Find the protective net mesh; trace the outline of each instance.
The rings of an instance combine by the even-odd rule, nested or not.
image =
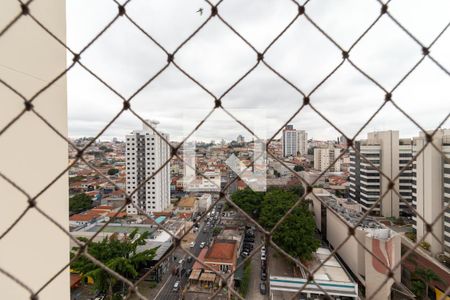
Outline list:
[[[34,114],[58,136],[69,144],[77,153],[76,158],[36,195],[31,195],[5,174],[0,173],[2,178],[28,198],[28,206],[18,218],[1,235],[0,239],[10,233],[26,214],[33,210],[45,217],[67,235],[79,248],[77,254],[40,288],[36,290],[31,289],[21,278],[12,274],[0,266],[0,271],[28,291],[32,299],[36,299],[38,295],[74,261],[83,256],[123,283],[128,287],[128,297],[147,298],[139,292],[138,286],[148,274],[158,267],[158,263],[139,279],[133,281],[112,270],[89,253],[89,245],[97,236],[113,219],[106,221],[96,233],[85,242],[80,241],[39,207],[39,201],[43,194],[78,162],[82,162],[117,189],[126,194],[126,200],[115,216],[126,209],[127,205],[133,205],[141,214],[154,221],[152,217],[131,201],[133,195],[175,158],[183,160],[180,150],[189,137],[193,135],[211,115],[215,110],[223,110],[254,137],[254,132],[222,103],[222,99],[257,68],[264,65],[276,76],[293,88],[303,100],[282,126],[266,141],[268,155],[282,165],[301,181],[305,189],[305,193],[270,230],[264,228],[230,199],[228,191],[235,178],[220,190],[219,196],[208,210],[181,236],[174,234],[162,224],[153,222],[157,227],[172,236],[175,246],[160,261],[172,256],[175,251],[182,251],[220,278],[225,284],[210,297],[214,298],[226,289],[229,297],[244,299],[229,281],[234,273],[222,273],[205,264],[190,251],[179,246],[182,240],[220,201],[224,201],[236,210],[263,234],[266,249],[270,247],[277,250],[296,265],[305,268],[308,281],[292,297],[297,298],[308,284],[313,284],[325,295],[331,298],[328,294],[314,279],[314,274],[355,234],[355,230],[380,203],[389,192],[393,191],[418,219],[422,219],[426,223],[427,234],[414,242],[413,246],[403,254],[397,265],[388,266],[375,255],[376,259],[387,268],[386,278],[380,288],[390,280],[396,281],[394,273],[408,256],[416,250],[427,235],[433,235],[433,226],[440,220],[448,207],[443,207],[439,217],[428,223],[407,200],[403,199],[396,183],[402,173],[412,166],[417,157],[428,147],[432,147],[441,155],[443,160],[450,164],[449,159],[432,141],[438,129],[448,120],[448,113],[434,131],[427,131],[410,115],[397,104],[394,93],[411,74],[417,71],[418,66],[425,60],[429,60],[450,77],[450,71],[433,56],[431,49],[448,28],[450,23],[441,30],[429,44],[424,44],[399,22],[389,10],[389,2],[378,1],[379,9],[377,16],[349,48],[344,48],[308,14],[308,1],[302,4],[292,0],[296,13],[283,29],[261,52],[233,26],[221,12],[223,0],[215,4],[205,1],[209,9],[205,9],[204,13],[210,15],[171,53],[126,12],[131,0],[121,3],[117,2],[117,13],[95,37],[78,52],[73,51],[65,42],[61,40],[34,15],[30,4],[40,0],[32,0],[25,2],[18,0],[17,4],[21,10],[0,32],[0,40],[20,19],[29,18],[69,52],[74,57],[65,70],[48,82],[31,97],[26,97],[20,91],[0,78],[0,82],[23,100],[23,109],[0,130],[0,138],[26,114]],[[154,128],[133,107],[133,99],[163,73],[171,64],[211,97],[211,109],[193,130],[176,146],[171,145],[165,137],[160,135],[163,141],[168,144],[171,150],[169,159],[136,187],[133,191],[127,192],[117,185],[84,157],[88,148],[127,110],[148,126]],[[360,155],[362,161],[379,171],[380,175],[388,181],[388,188],[353,226],[348,225],[348,236],[341,244],[333,249],[330,256],[310,271],[300,260],[290,255],[271,240],[274,233],[295,208],[313,195],[323,206],[329,207],[328,203],[314,193],[313,187],[318,181],[346,152],[351,150]],[[62,133],[34,108],[33,102],[66,75],[76,65],[80,66],[123,101],[123,106],[107,124],[99,131],[95,137],[80,148]],[[83,55],[118,19],[126,19],[166,55],[165,65],[135,91],[130,97],[126,97],[83,62]],[[177,53],[213,19],[219,20],[221,24],[245,43],[254,53],[255,63],[220,95],[215,94],[192,75],[189,70],[184,68],[177,63]],[[320,176],[312,182],[308,182],[271,151],[269,145],[283,129],[289,123],[307,107],[347,139],[346,148]],[[307,22],[335,46],[335,50],[341,53],[342,59],[310,92],[306,92],[289,80],[265,59],[266,55],[277,42],[292,26],[301,20]],[[404,116],[425,134],[426,145],[393,177],[385,174],[355,146],[355,139],[383,109],[387,103],[391,104]],[[354,136],[349,136],[321,112],[314,100],[315,92],[339,70],[347,62],[386,96],[380,100],[379,107],[367,120]],[[421,57],[401,78],[392,89],[386,88],[352,60],[352,50],[374,27],[381,19],[391,19],[416,45]],[[263,243],[238,264],[237,269],[257,254],[263,245]],[[359,239],[355,239],[367,252],[372,253]],[[444,297],[450,293],[450,288],[446,289]],[[331,213],[337,214],[334,210],[330,209]],[[194,170],[196,166],[188,166]]]

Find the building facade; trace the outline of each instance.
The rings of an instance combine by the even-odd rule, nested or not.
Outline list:
[[[287,125],[282,132],[282,152],[284,157],[294,156],[301,155],[306,155],[308,146],[307,143],[307,132],[303,130],[298,130],[294,129],[293,125]]]
[[[422,151],[417,157],[414,163],[412,172],[413,178],[412,203],[416,211],[422,218],[418,217],[414,217],[417,240],[421,239],[426,234],[424,241],[430,243],[430,250],[434,255],[443,252],[447,255],[450,255],[450,210],[448,206],[450,199],[450,129],[441,129],[436,132],[433,138],[433,144],[447,157],[447,161],[439,151],[429,145],[423,149],[426,143],[426,138],[423,132],[413,139],[413,150],[415,155]],[[426,235],[427,232],[426,223],[433,224],[432,229],[432,234]],[[447,207],[445,213],[441,215],[442,210]]]
[[[341,152],[341,149],[331,146],[327,148],[314,148],[314,169],[318,170],[322,172],[326,170],[331,164],[331,167],[327,170],[330,172],[341,172],[340,164],[340,160],[336,160],[339,156]]]
[[[384,197],[375,207],[371,212],[376,215],[381,215],[387,217],[398,217],[400,213],[400,200],[396,192],[388,189],[389,183],[389,179],[384,176],[394,179],[398,175],[402,165],[407,165],[407,158],[411,156],[412,147],[409,144],[409,151],[406,140],[399,140],[399,131],[368,132],[368,138],[355,143],[355,147],[359,154],[353,149],[350,150],[350,164],[349,168],[350,178],[350,183],[349,194],[351,199],[361,204],[363,211],[369,210],[376,202],[380,197]],[[405,182],[410,179],[411,172],[402,174],[402,175],[394,181],[395,184],[394,189],[400,194],[399,186],[400,178],[405,178],[400,188],[405,197],[412,193],[405,188],[411,189],[411,183]],[[402,150],[402,155],[408,155],[400,160],[400,147]]]
[[[153,129],[144,124],[142,130],[136,130],[126,136],[126,187],[127,193],[133,192],[138,186],[143,185],[132,197],[132,202],[146,213],[158,212],[166,209],[170,203],[170,170],[169,163],[164,165],[169,158],[169,154],[170,146],[160,137],[162,136],[167,140],[169,135],[162,133],[156,134]],[[134,207],[128,204],[127,209],[127,214],[137,214],[140,212]],[[155,129],[159,122],[158,121],[146,121]],[[159,171],[153,178],[146,181],[153,173]]]

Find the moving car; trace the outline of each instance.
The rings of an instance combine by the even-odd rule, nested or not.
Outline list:
[[[174,284],[173,289],[174,292],[177,292],[179,290],[180,286],[180,281],[176,281]]]

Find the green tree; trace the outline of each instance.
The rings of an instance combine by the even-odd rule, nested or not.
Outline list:
[[[221,231],[221,228],[219,227],[214,227],[213,232],[213,236],[217,236]]]
[[[310,260],[312,257],[312,253],[316,251],[320,244],[319,240],[316,239],[315,234],[316,225],[313,216],[309,210],[307,203],[300,203],[285,219],[274,232],[273,237],[274,242],[289,254],[302,260]],[[298,195],[279,189],[268,192],[264,197],[260,216],[259,220],[262,226],[270,230],[286,213],[295,203],[298,199]]]
[[[411,291],[420,299],[422,299],[424,295],[425,291],[425,285],[422,281],[418,280],[415,280],[411,281]]]
[[[112,168],[108,170],[107,174],[110,175],[114,175],[120,172],[119,171],[119,170],[115,168]]]
[[[234,192],[231,197],[234,202],[249,215],[256,219],[258,218],[262,202],[263,197],[264,193],[255,192],[247,187],[246,189]]]
[[[137,247],[146,244],[146,240],[149,236],[149,232],[138,235],[136,229],[125,238],[119,240],[115,236],[105,237],[102,241],[89,243],[88,253],[104,264],[109,268],[128,279],[132,280],[136,278],[141,270],[152,260],[155,255],[157,248],[137,252]],[[123,283],[95,264],[85,256],[81,256],[71,263],[71,268],[81,274],[84,279],[89,277],[93,278],[95,290],[106,294],[108,299],[122,299],[120,295],[124,287]],[[71,259],[75,256],[79,247],[73,247],[71,253]],[[80,241],[86,242],[87,238],[79,238]]]
[[[92,202],[91,197],[90,197],[84,193],[79,193],[81,194],[77,194],[69,199],[69,210],[71,214],[75,214],[89,209],[92,208]]]
[[[241,296],[245,298],[248,292],[250,283],[251,271],[251,260],[247,260],[244,264],[244,268],[243,275],[240,287],[239,288],[239,292]]]
[[[426,268],[416,268],[414,275],[422,281],[425,287],[425,298],[429,300],[428,294],[429,286],[432,281],[442,282],[442,281],[439,276],[430,269]]]
[[[304,171],[304,167],[300,165],[295,165],[293,169],[293,170],[297,172],[302,171]]]
[[[303,196],[304,192],[304,188],[303,186],[299,184],[300,185],[295,185],[288,187],[288,191],[293,193],[300,197]]]

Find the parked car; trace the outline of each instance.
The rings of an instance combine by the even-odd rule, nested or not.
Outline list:
[[[267,276],[267,275],[265,271],[262,271],[261,274],[261,280],[264,281],[266,280]]]
[[[245,251],[243,251],[242,253],[241,251],[241,256],[246,257],[247,257],[249,253]]]
[[[260,285],[260,293],[263,295],[265,295],[267,290],[266,285],[266,283],[265,282],[261,282]]]
[[[265,254],[261,254],[261,260],[266,260],[266,255]]]
[[[200,248],[203,249],[204,248],[206,243],[205,242],[201,242],[200,244]]]
[[[193,259],[192,256],[188,256],[187,259],[188,264],[189,263],[192,262]]]
[[[195,242],[191,242],[190,244],[190,248],[194,248],[195,246]]]
[[[176,281],[174,284],[173,289],[174,292],[177,292],[179,290],[180,286],[180,281]]]

